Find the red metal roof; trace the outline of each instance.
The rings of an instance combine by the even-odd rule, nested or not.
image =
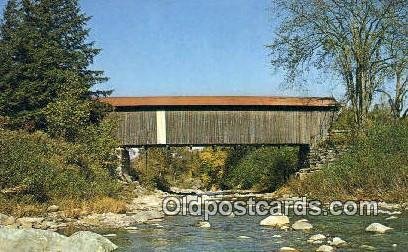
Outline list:
[[[156,97],[108,97],[99,99],[103,102],[108,103],[115,107],[131,107],[154,106],[294,106],[317,107],[335,107],[339,105],[335,99],[328,97],[279,97],[257,96],[160,96]]]

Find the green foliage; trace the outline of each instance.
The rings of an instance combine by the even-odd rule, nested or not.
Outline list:
[[[207,148],[199,153],[200,165],[199,169],[200,169],[201,176],[200,176],[205,188],[208,189],[212,187],[214,189],[225,189],[226,185],[225,184],[225,178],[228,173],[228,167],[226,164],[230,152],[228,149],[216,148],[218,149]]]
[[[185,148],[172,148],[168,149],[160,148],[152,148],[148,149],[147,167],[146,165],[145,150],[141,152],[139,157],[132,163],[140,177],[141,183],[152,188],[163,188],[167,190],[170,186],[197,188],[209,190],[224,189],[252,189],[266,191],[271,191],[275,189],[288,179],[288,176],[297,170],[297,148],[288,147],[279,149],[270,147],[261,148],[257,149],[252,147],[239,147],[235,148],[205,148],[202,150],[196,150],[190,151]]]
[[[102,122],[100,127],[93,127],[86,130],[88,140],[81,143],[69,143],[62,140],[51,139],[45,133],[37,132],[31,134],[21,131],[0,130],[0,189],[10,193],[10,197],[17,196],[19,200],[24,201],[44,202],[62,198],[83,199],[106,195],[114,195],[118,189],[118,185],[110,173],[116,166],[114,153],[107,153],[107,148],[114,145],[112,137],[108,137],[109,122]],[[93,143],[92,141],[97,139],[100,141]],[[104,141],[105,146],[100,142]]]
[[[78,78],[72,78],[67,80],[72,88],[67,89],[65,86],[56,100],[48,104],[44,111],[45,120],[47,125],[47,131],[54,137],[62,137],[71,141],[73,141],[78,135],[80,130],[86,127],[90,124],[90,119],[92,106],[92,102],[88,99],[84,99],[84,95],[87,91],[82,88]]]
[[[291,190],[303,195],[310,195],[322,199],[345,199],[349,198],[366,199],[377,199],[393,201],[408,201],[408,120],[402,121],[373,122],[373,124],[364,135],[360,135],[355,141],[346,154],[333,164],[326,167],[320,172],[307,177],[304,181],[293,182],[288,185]]]
[[[165,191],[168,191],[169,187],[167,176],[174,172],[170,167],[170,153],[166,149],[162,148],[149,148],[151,149],[141,151],[139,157],[133,164],[137,174],[139,175],[141,184],[149,188],[158,188]],[[146,151],[149,158],[146,161]]]
[[[89,18],[80,11],[78,0],[43,0],[39,1],[29,0],[22,1],[16,0],[10,0],[5,9],[3,22],[0,27],[0,115],[10,117],[9,127],[14,129],[23,128],[31,130],[47,128],[47,123],[56,123],[50,126],[52,134],[59,133],[65,134],[68,132],[54,132],[62,122],[63,117],[69,118],[69,111],[63,111],[51,119],[48,113],[48,122],[45,118],[44,112],[67,110],[70,105],[88,106],[93,104],[77,104],[78,101],[67,99],[67,90],[82,90],[80,100],[87,100],[94,92],[90,92],[91,87],[105,80],[101,71],[90,70],[89,67],[100,50],[95,48],[92,42],[86,42],[90,30],[85,27]],[[83,108],[75,112],[85,112],[88,110]],[[71,131],[71,125],[62,131]],[[68,124],[76,123],[68,120]],[[73,75],[77,80],[72,81]],[[44,111],[49,104],[50,106]]]
[[[354,128],[355,127],[354,116],[354,112],[351,108],[343,107],[339,114],[337,118],[331,126],[331,129],[340,130],[349,130]]]
[[[232,188],[251,189],[256,188],[254,189],[265,191],[273,191],[284,183],[289,177],[289,175],[294,173],[297,168],[297,148],[287,147],[279,149],[275,147],[262,147],[264,148],[255,149],[251,151],[245,156],[240,161],[236,166],[231,167],[227,180],[228,185]]]

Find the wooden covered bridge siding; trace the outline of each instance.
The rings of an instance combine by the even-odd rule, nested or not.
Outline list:
[[[309,144],[314,137],[326,134],[333,117],[333,111],[305,111],[289,110],[261,111],[256,109],[235,111],[227,110],[171,110],[149,111],[118,112],[121,123],[117,132],[123,146],[172,145],[226,145],[249,144]]]
[[[120,126],[118,130],[118,135],[123,146],[132,147],[140,147],[164,145],[173,146],[236,145],[308,145],[315,139],[325,135],[335,117],[337,109],[337,102],[331,98],[294,98],[272,97],[142,97],[125,98],[114,97],[103,99],[115,107],[120,119]]]

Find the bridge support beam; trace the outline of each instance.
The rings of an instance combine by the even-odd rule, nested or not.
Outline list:
[[[309,168],[310,166],[309,153],[310,155],[310,145],[306,144],[303,144],[299,146],[298,159],[298,170],[303,169]]]
[[[117,168],[116,173],[117,171],[117,176],[123,181],[128,182],[132,182],[132,178],[130,175],[130,157],[129,150],[126,148],[120,147],[116,149],[118,158],[119,158],[119,165]]]

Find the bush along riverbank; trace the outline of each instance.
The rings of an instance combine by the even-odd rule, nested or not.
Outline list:
[[[374,123],[363,133],[351,140],[349,146],[348,151],[333,163],[325,165],[321,170],[307,176],[303,179],[294,178],[278,190],[278,195],[289,194],[309,197],[325,201],[336,200],[377,200],[398,203],[408,203],[408,120],[404,120],[391,120],[388,122]]]

